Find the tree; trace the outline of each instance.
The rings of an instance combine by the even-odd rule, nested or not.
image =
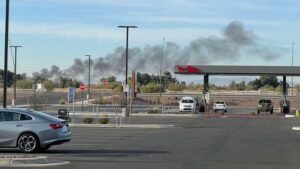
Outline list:
[[[272,88],[276,88],[279,84],[277,77],[278,76],[270,75],[264,75],[260,76],[261,85],[263,86],[268,85],[274,87]]]
[[[24,89],[32,89],[33,82],[30,80],[18,80],[16,84],[17,88]]]
[[[111,76],[107,78],[108,82],[111,83],[116,82],[116,77],[115,76]]]
[[[150,83],[151,79],[150,75],[146,73],[144,73],[142,74],[138,72],[137,75],[137,81],[142,87],[142,85],[146,85],[146,84]]]
[[[55,88],[55,84],[52,84],[54,83],[50,80],[46,80],[45,82],[44,80],[44,85],[47,91],[51,91]]]

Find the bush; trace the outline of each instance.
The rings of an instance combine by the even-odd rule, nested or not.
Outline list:
[[[150,83],[146,85],[141,87],[141,93],[155,93],[160,91],[160,85],[158,84],[152,83]]]
[[[186,87],[186,85],[182,84],[170,84],[168,88],[170,91],[183,91]]]
[[[102,118],[101,116],[98,122],[102,124],[107,124],[109,121],[109,119],[107,115],[103,115]]]
[[[150,114],[156,114],[160,113],[159,110],[155,109],[154,109],[147,110],[147,113]]]
[[[82,119],[82,122],[86,124],[91,124],[93,122],[93,118],[86,117]]]
[[[59,104],[64,105],[66,104],[66,101],[65,100],[61,100],[60,99]]]
[[[117,93],[122,93],[123,92],[123,88],[122,85],[118,85],[114,87],[113,90]]]

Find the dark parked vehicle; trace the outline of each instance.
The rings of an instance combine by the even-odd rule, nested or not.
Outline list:
[[[260,99],[258,103],[257,114],[260,114],[260,112],[270,112],[270,114],[273,114],[273,108],[272,101],[268,99]]]
[[[17,147],[23,152],[28,153],[40,151],[44,151],[50,148],[51,146],[61,144],[67,142],[71,140],[71,133],[66,121],[57,118],[40,112],[36,112],[28,109],[0,109],[0,147],[7,148],[12,148]]]
[[[288,114],[290,111],[290,101],[289,101],[285,98],[283,98],[280,102],[280,107],[281,113]]]

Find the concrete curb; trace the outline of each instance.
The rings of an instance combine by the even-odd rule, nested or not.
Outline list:
[[[293,118],[297,116],[294,115],[285,115],[286,118]]]
[[[77,127],[94,128],[175,128],[175,126],[173,125],[167,125],[161,124],[163,125],[151,124],[124,124],[120,125],[110,124],[76,124],[70,123],[69,126],[72,127]]]
[[[296,131],[300,131],[300,127],[292,127],[292,130]]]
[[[47,156],[40,156],[22,155],[3,155],[5,156],[0,156],[0,167],[38,167],[55,166],[68,164],[71,162],[67,161],[50,160]]]

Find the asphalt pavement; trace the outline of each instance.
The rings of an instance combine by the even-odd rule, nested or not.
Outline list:
[[[231,169],[235,168],[250,169],[295,169],[300,167],[300,132],[290,130],[294,125],[300,125],[300,119],[294,118],[285,118],[281,116],[275,116],[269,117],[265,117],[241,118],[218,118],[196,117],[151,117],[150,121],[161,124],[174,124],[177,128],[157,129],[142,129],[132,128],[128,129],[110,128],[72,128],[72,142],[57,146],[55,146],[45,153],[34,155],[40,155],[47,156],[51,159],[56,160],[70,161],[70,164],[53,167],[43,167],[46,169],[58,168],[63,169],[80,169],[84,168],[95,169],[119,169],[129,168],[132,169],[151,169],[155,168],[172,169],[197,169],[201,168],[208,169]],[[0,155],[11,154],[22,154],[15,150],[7,149],[0,149]],[[134,120],[138,123],[138,118]]]

